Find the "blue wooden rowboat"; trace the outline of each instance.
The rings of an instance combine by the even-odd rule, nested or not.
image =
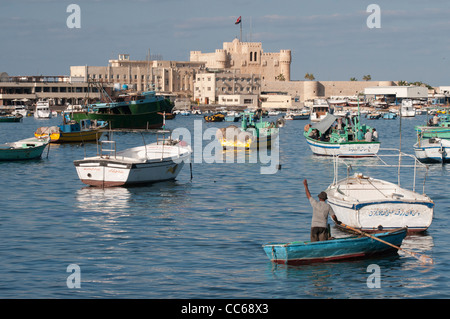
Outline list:
[[[308,242],[300,241],[288,243],[270,243],[263,245],[263,249],[271,261],[276,263],[293,265],[304,264],[319,262],[327,262],[347,259],[368,257],[383,254],[394,253],[398,250],[387,244],[366,236],[361,237],[351,236],[353,237],[339,238],[326,241],[312,242]],[[375,234],[371,237],[376,237],[392,245],[399,247],[407,233],[406,227],[389,232]]]

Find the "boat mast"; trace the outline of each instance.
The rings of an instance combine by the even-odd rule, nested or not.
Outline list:
[[[400,134],[399,141],[399,155],[398,172],[398,184],[400,187],[400,173],[401,157],[401,153],[402,135],[402,129],[401,125],[402,121],[401,106],[399,108],[399,136]]]

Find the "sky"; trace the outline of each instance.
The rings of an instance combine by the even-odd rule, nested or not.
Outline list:
[[[109,59],[116,59],[120,53],[130,54],[130,60],[145,60],[149,50],[152,55],[160,55],[165,60],[189,61],[190,51],[212,52],[223,47],[223,43],[240,37],[240,26],[235,24],[237,17],[242,16],[242,41],[261,42],[264,52],[278,52],[286,48],[292,52],[291,80],[304,80],[305,73],[312,73],[317,81],[346,81],[353,77],[361,81],[364,75],[370,75],[373,81],[419,81],[434,86],[450,86],[450,0],[382,0],[317,0],[313,1],[293,0],[80,0],[0,0],[0,72],[7,72],[10,76],[29,75],[69,75],[71,65],[107,66]],[[68,17],[71,22],[74,12],[67,9],[72,3],[80,7],[80,28],[70,28],[67,23]],[[371,4],[377,5],[378,10],[367,10]]]

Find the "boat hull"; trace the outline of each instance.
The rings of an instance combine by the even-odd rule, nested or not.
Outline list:
[[[50,143],[65,143],[84,142],[97,141],[102,135],[104,133],[98,130],[94,130],[92,131],[70,132],[71,133],[61,132],[50,133]],[[35,133],[35,138],[42,138],[49,135]]]
[[[358,142],[330,143],[312,139],[307,137],[307,142],[312,152],[317,155],[328,156],[334,156],[338,155],[344,157],[364,157],[373,156],[377,154],[379,150],[380,146],[380,142],[364,142],[366,141]]]
[[[328,201],[339,221],[352,227],[367,232],[376,232],[407,227],[409,232],[423,232],[430,226],[433,218],[434,202],[427,196],[401,188],[397,185],[388,182],[365,177],[360,178],[351,178],[341,181],[335,185],[331,185],[326,191],[328,195]]]
[[[103,121],[108,123],[110,129],[156,129],[162,127],[164,123],[164,112],[170,113],[173,107],[172,103],[162,97],[154,95],[154,92],[144,92],[140,97],[133,97],[137,100],[122,101],[107,103],[102,103],[92,104],[87,107],[87,111],[69,112],[67,113],[70,120],[74,120],[77,122],[87,119],[98,122]]]
[[[274,244],[272,243],[263,245],[263,249],[268,257],[272,262],[282,264],[297,265],[321,262],[328,262],[360,258],[365,258],[377,255],[384,254],[394,253],[398,250],[393,247],[369,237],[347,237],[349,238],[334,239],[326,241],[312,242],[297,242],[281,244]],[[406,229],[401,229],[395,231],[375,234],[376,237],[390,243],[395,246],[400,247],[407,233]]]
[[[22,121],[23,116],[21,115],[6,115],[4,116],[0,116],[0,122],[18,122]]]
[[[25,160],[36,159],[41,158],[43,152],[48,143],[39,141],[32,141],[35,139],[26,139],[18,142],[2,145],[0,148],[0,161],[8,161]]]
[[[161,181],[175,179],[184,165],[183,161],[176,163],[170,160],[168,161],[141,163],[124,163],[111,160],[95,159],[84,159],[86,160],[74,161],[76,167],[77,173],[81,181],[87,185],[101,187],[108,187],[123,186],[137,184],[151,183]]]
[[[163,127],[163,116],[159,114],[155,111],[156,112],[152,112],[137,114],[116,114],[102,113],[80,112],[76,112],[70,113],[70,118],[78,122],[87,119],[107,122],[110,129],[125,129],[129,128],[140,129],[155,129]]]
[[[419,161],[426,163],[446,163],[450,162],[450,141],[446,140],[438,140],[431,139],[427,140],[424,140],[415,144],[414,147],[415,155]],[[435,140],[432,144],[430,140]]]

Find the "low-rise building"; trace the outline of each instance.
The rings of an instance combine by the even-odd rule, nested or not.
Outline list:
[[[86,100],[95,100],[101,98],[103,89],[110,95],[113,86],[104,85],[100,86],[93,83],[89,83],[65,76],[7,76],[3,72],[0,83],[0,106],[10,106],[20,102],[26,104],[32,104],[39,100],[52,100],[55,105],[76,104],[80,104]]]
[[[251,74],[244,74],[228,72],[204,72],[196,75],[194,86],[194,99],[197,103],[206,104],[222,104],[218,96],[231,95],[259,95],[261,90],[261,79],[259,75]]]

